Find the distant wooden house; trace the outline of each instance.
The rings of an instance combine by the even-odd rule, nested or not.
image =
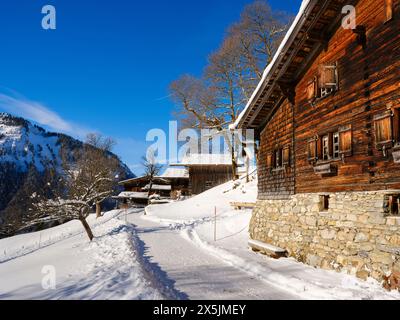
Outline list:
[[[230,154],[191,154],[184,157],[180,163],[171,165],[172,166],[183,166],[187,168],[189,175],[189,194],[196,195],[222,184],[233,179],[232,170],[232,160]]]
[[[170,167],[159,177],[169,182],[171,186],[171,196],[174,200],[179,193],[182,196],[186,196],[190,195],[189,190],[189,172],[186,168],[174,167]]]
[[[250,228],[251,238],[289,250],[290,254],[314,266],[348,271],[362,278],[370,276],[379,280],[393,272],[400,279],[400,208],[400,0],[386,0],[341,1],[336,0],[304,0],[298,15],[270,65],[265,70],[262,80],[235,125],[236,128],[255,130],[260,143],[258,159],[259,195]],[[345,16],[342,12],[346,4],[345,13],[355,9],[354,29],[342,24]]]
[[[147,205],[149,200],[148,193],[146,192],[128,192],[124,191],[126,192],[122,192],[117,196],[112,197],[118,202],[118,208],[122,209],[126,209],[133,206],[143,206]]]
[[[189,184],[189,175],[186,169],[182,168],[169,168],[160,176],[154,177],[150,195],[158,195],[162,198],[170,198],[174,199],[177,195],[188,196]],[[137,196],[136,200],[131,198],[132,202],[143,202],[143,199],[141,195],[146,194],[147,196],[150,188],[150,179],[146,176],[125,180],[118,183],[123,187],[125,194]]]
[[[119,185],[123,187],[125,192],[143,192],[143,188],[145,188],[149,183],[149,177],[145,176],[140,176],[142,177],[137,177],[119,182]],[[154,184],[165,185],[169,185],[169,181],[156,177],[153,181]]]

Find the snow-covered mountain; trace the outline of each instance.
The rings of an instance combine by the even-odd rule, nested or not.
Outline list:
[[[26,203],[27,198],[38,188],[45,183],[54,170],[57,174],[62,174],[63,160],[62,154],[68,155],[68,161],[74,161],[73,154],[84,146],[83,142],[64,134],[48,132],[42,128],[22,118],[17,117],[4,113],[0,113],[0,232],[0,238],[2,231],[2,225],[8,224],[12,224],[23,216],[27,208]],[[126,165],[120,162],[121,179],[130,178],[134,176]]]
[[[46,132],[43,128],[37,126],[24,119],[15,117],[5,113],[0,113],[0,163],[13,163],[19,171],[26,172],[33,165],[38,171],[43,172],[48,165],[53,165],[57,166],[61,165],[60,150],[62,139],[60,134]]]

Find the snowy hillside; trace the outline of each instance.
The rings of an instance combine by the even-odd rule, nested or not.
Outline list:
[[[246,183],[243,179],[234,183],[230,182],[223,184],[185,201],[161,205],[150,206],[146,210],[149,216],[158,216],[164,221],[171,220],[175,222],[178,221],[184,221],[200,219],[213,216],[216,208],[218,216],[219,215],[232,211],[232,207],[230,206],[230,202],[255,202],[257,198],[257,181],[255,176],[253,176],[250,183]],[[158,214],[162,211],[162,215]]]
[[[33,125],[29,122],[23,119],[14,117],[0,112],[0,162],[10,162],[16,164],[17,168],[22,171],[27,171],[32,164],[40,171],[43,171],[48,165],[61,166],[59,135],[52,133],[48,133],[42,128]]]
[[[17,225],[22,221],[29,209],[29,200],[32,194],[40,190],[52,179],[56,182],[58,175],[63,174],[63,160],[73,164],[76,159],[76,154],[85,146],[82,142],[64,134],[47,132],[42,128],[22,118],[15,117],[5,113],[0,113],[0,178],[1,182],[0,187],[0,238],[11,234],[19,229]],[[120,179],[135,177],[127,166],[118,160]],[[116,157],[113,153],[110,157]]]
[[[82,142],[64,134],[48,132],[39,126],[35,125],[28,121],[22,118],[15,117],[6,113],[0,113],[0,163],[11,163],[15,164],[18,170],[27,171],[33,165],[39,171],[43,171],[49,166],[53,165],[61,169],[62,161],[60,153],[63,148],[70,154],[75,150],[82,148],[83,144]],[[127,176],[133,176],[132,172],[125,164],[121,163],[121,167]]]
[[[85,299],[89,300],[98,299],[162,299],[169,296],[163,289],[158,287],[151,274],[147,272],[139,257],[139,243],[134,228],[118,218],[122,213],[121,211],[111,211],[101,218],[96,220],[94,216],[89,218],[89,222],[92,226],[96,237],[92,243],[89,242],[79,221],[74,221],[45,231],[17,236],[11,238],[0,240],[0,299]],[[56,288],[43,288],[42,283],[48,269],[54,267]]]

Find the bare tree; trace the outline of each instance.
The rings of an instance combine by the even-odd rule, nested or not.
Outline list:
[[[235,38],[238,43],[238,49],[242,58],[242,62],[248,69],[253,78],[250,78],[254,84],[262,78],[263,71],[271,61],[280,43],[288,29],[289,23],[292,19],[292,16],[284,12],[278,11],[273,11],[266,1],[257,0],[251,4],[247,5],[243,11],[239,22],[232,25],[228,33],[228,37]]]
[[[170,91],[172,99],[179,107],[177,114],[181,115],[180,120],[193,128],[204,128],[214,126],[220,126],[224,120],[222,115],[218,107],[218,102],[216,89],[207,85],[206,81],[190,75],[184,75],[170,84]]]
[[[107,158],[109,154],[112,150],[115,147],[116,143],[114,139],[110,137],[105,137],[100,134],[96,133],[89,133],[86,138],[86,143],[96,148],[91,151],[93,158],[96,158],[97,166],[104,167],[108,168],[111,163],[103,163],[106,162],[111,162]],[[102,211],[101,205],[104,200],[100,199],[96,203],[96,214],[97,218],[101,217],[101,209]],[[112,166],[115,167],[115,162]]]
[[[41,197],[34,202],[34,206],[36,210],[36,219],[46,218],[56,220],[64,220],[66,219],[79,220],[82,224],[90,240],[94,237],[91,229],[86,220],[94,206],[101,203],[113,193],[115,184],[115,177],[119,169],[118,159],[106,151],[87,144],[78,152],[74,156],[76,160],[73,164],[69,161],[64,161],[64,175],[62,179],[62,187],[54,198],[50,199]]]
[[[113,138],[109,137],[105,137],[102,135],[98,133],[88,133],[86,137],[86,143],[95,147],[105,152],[111,152],[115,146],[116,142]]]
[[[231,134],[227,128],[230,123],[236,119],[238,106],[236,103],[236,88],[225,86],[226,82],[220,79],[220,87],[217,83],[218,79],[214,78],[215,82],[211,85],[207,86],[207,82],[189,75],[185,75],[173,82],[170,87],[171,96],[174,101],[179,107],[177,114],[180,116],[181,125],[183,124],[195,129],[212,129],[223,135],[231,151],[232,159],[232,177],[236,180],[237,164],[234,146]],[[226,92],[231,92],[232,96],[225,100]],[[231,75],[227,74],[231,71],[226,67],[226,75],[225,79]],[[225,67],[222,65],[215,68],[221,70]],[[214,58],[219,60],[219,57]]]
[[[187,75],[181,77],[170,85],[171,97],[177,105],[177,113],[180,117],[181,122],[191,127],[201,129],[206,128],[218,130],[219,134],[223,134],[231,152],[232,158],[232,177],[236,179],[237,163],[235,151],[235,137],[228,131],[228,126],[236,121],[241,111],[244,107],[261,78],[266,65],[270,63],[287,29],[290,16],[281,12],[272,11],[267,2],[263,1],[256,1],[247,6],[242,13],[240,21],[231,26],[222,44],[218,50],[210,55],[208,65],[202,78],[197,78]]]
[[[206,69],[205,75],[210,84],[210,87],[214,88],[217,94],[219,114],[226,121],[230,123],[236,120],[239,108],[244,104],[246,96],[245,96],[241,86],[241,79],[243,76],[243,68],[240,63],[240,57],[237,53],[237,43],[235,38],[227,38],[219,50],[212,54],[209,58],[209,64]]]
[[[147,156],[142,157],[142,164],[145,170],[144,174],[147,178],[149,180],[148,191],[148,196],[150,202],[150,198],[155,178],[159,175],[162,169],[162,165],[158,164],[156,159],[154,150],[150,149],[149,151],[148,149]]]

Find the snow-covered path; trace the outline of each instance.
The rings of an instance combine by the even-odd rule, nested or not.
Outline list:
[[[278,288],[266,284],[259,280],[211,255],[191,242],[183,238],[179,231],[171,229],[158,223],[144,219],[142,214],[128,214],[128,221],[136,226],[138,235],[141,241],[141,254],[158,279],[175,291],[175,296],[181,299],[202,300],[243,300],[250,299],[259,300],[300,299],[300,297],[291,294]]]

